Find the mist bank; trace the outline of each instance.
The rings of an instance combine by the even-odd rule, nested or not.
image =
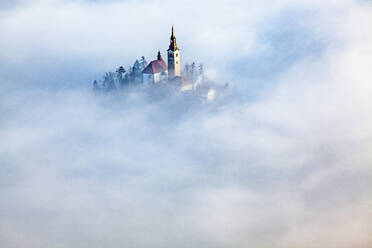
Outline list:
[[[121,94],[95,95],[92,89],[15,91],[2,97],[0,142],[1,166],[1,242],[4,247],[99,247],[103,245],[108,247],[189,246],[225,247],[232,246],[277,247],[299,246],[312,247],[326,244],[330,247],[365,247],[370,245],[371,215],[371,156],[372,140],[371,131],[369,71],[350,63],[349,53],[345,52],[340,56],[323,57],[321,61],[300,64],[285,73],[270,91],[261,92],[254,100],[235,96],[235,90],[230,91],[230,96],[217,103],[197,104],[185,100],[182,95],[173,95],[162,98],[151,98],[151,92],[136,90]],[[356,83],[346,80],[357,72],[360,80]],[[339,68],[349,68],[349,71],[340,72]],[[245,83],[243,79],[235,84]],[[330,73],[331,68],[338,73]]]
[[[91,86],[91,81],[103,72],[152,50],[144,41],[151,38],[152,44],[167,44],[158,33],[168,34],[169,18],[159,18],[159,25],[165,29],[145,32],[150,14],[137,22],[137,27],[118,32],[121,23],[137,20],[138,11],[151,10],[158,15],[157,1],[136,3],[131,1],[122,2],[20,1],[26,4],[11,6],[1,12],[0,30],[7,34],[1,41],[0,72],[0,246],[5,248],[90,247],[279,247],[306,247],[363,248],[371,246],[372,200],[372,157],[371,46],[371,5],[366,1],[341,1],[333,2],[277,1],[268,7],[266,2],[219,1],[214,9],[209,1],[187,7],[193,18],[178,10],[170,15],[179,17],[176,28],[182,30],[177,39],[185,56],[200,57],[211,70],[209,74],[215,80],[230,83],[225,95],[210,103],[195,102],[178,93],[146,88],[140,88],[96,95]],[[281,30],[286,29],[285,35],[266,36],[256,30]],[[40,34],[26,39],[28,27]],[[126,54],[117,53],[124,45],[133,48]],[[78,41],[92,41],[88,47],[76,45]],[[113,10],[122,6],[128,14]],[[241,48],[239,56],[232,52],[236,47]]]

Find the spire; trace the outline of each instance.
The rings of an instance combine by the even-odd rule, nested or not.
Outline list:
[[[170,45],[168,50],[174,51],[179,50],[176,43],[176,38],[174,34],[174,26],[172,25],[171,35],[170,40]]]
[[[171,40],[175,39],[174,31],[174,27],[172,24],[171,36]]]
[[[158,52],[157,59],[160,60],[162,59],[161,54],[159,49]]]

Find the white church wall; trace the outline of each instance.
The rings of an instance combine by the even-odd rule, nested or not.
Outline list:
[[[161,74],[160,76],[161,73],[155,73],[153,76],[153,83],[158,83],[160,81],[161,77],[160,78]]]
[[[158,83],[163,80],[166,80],[168,76],[168,75],[167,71],[162,71],[164,72],[161,72],[153,74],[147,74],[143,73],[142,75],[143,79],[143,83],[146,84],[151,84]]]

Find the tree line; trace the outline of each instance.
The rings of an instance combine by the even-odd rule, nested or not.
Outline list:
[[[106,72],[102,79],[96,80],[93,81],[93,87],[95,90],[112,91],[116,90],[119,88],[125,88],[126,86],[139,84],[143,82],[142,72],[148,64],[144,56],[134,62],[132,66],[128,66],[126,70],[123,66],[118,67],[114,72]],[[201,78],[202,80],[204,77],[204,68],[203,64],[196,65],[193,61],[191,64],[186,64],[182,70],[182,74],[185,79],[193,83],[197,80]]]

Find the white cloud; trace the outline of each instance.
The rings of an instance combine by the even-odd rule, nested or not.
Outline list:
[[[307,1],[276,1],[268,7],[268,3],[219,1],[213,5],[208,1],[201,3],[191,3],[167,16],[171,4],[157,1],[96,3],[61,1],[38,1],[10,7],[1,13],[0,30],[8,35],[0,43],[2,51],[0,62],[5,68],[19,67],[2,73],[0,99],[0,247],[166,247],[170,246],[195,247],[367,247],[371,244],[371,162],[372,136],[371,99],[371,32],[369,28],[371,8],[368,4],[348,1],[313,2],[311,7]],[[23,89],[18,73],[29,66],[38,71],[28,77],[30,85],[43,80],[44,64],[55,70],[71,62],[80,61],[92,70],[114,66],[119,62],[129,62],[142,52],[149,54],[161,44],[167,44],[169,25],[177,19],[176,26],[186,57],[199,57],[220,74],[225,64],[244,63],[245,58],[263,55],[252,50],[257,47],[275,49],[276,39],[261,45],[263,30],[280,29],[283,23],[291,24],[294,20],[274,23],[292,11],[299,13],[316,12],[297,19],[308,31],[307,37],[294,28],[294,49],[299,48],[306,37],[324,42],[321,51],[315,53],[308,47],[303,47],[306,53],[290,63],[271,78],[254,79],[263,87],[253,88],[253,79],[242,76],[232,83],[231,95],[219,104],[202,106],[185,102],[177,96],[169,99],[151,100],[144,93],[136,92],[109,97],[95,97],[87,88],[59,90],[41,88]],[[244,55],[238,58],[231,55],[234,48],[243,45]],[[63,79],[55,78],[53,82],[64,84],[66,79],[74,82],[74,75],[65,75]],[[284,58],[288,46],[283,51],[268,59]],[[237,69],[227,73],[226,77],[243,72]],[[133,48],[117,54],[123,48]],[[215,37],[209,44],[208,37]]]

